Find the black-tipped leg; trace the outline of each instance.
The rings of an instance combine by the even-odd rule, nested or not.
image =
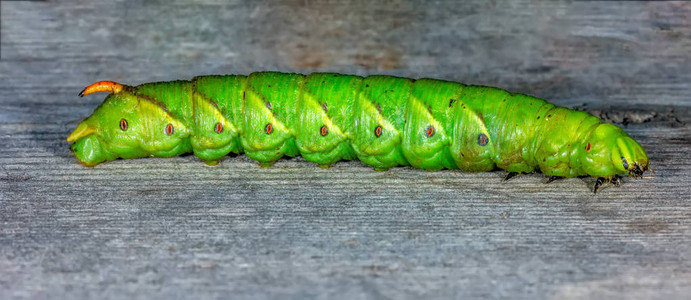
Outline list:
[[[606,182],[606,179],[603,177],[599,177],[596,181],[594,188],[594,194],[597,193],[598,190],[602,184]]]
[[[547,184],[551,183],[558,180],[564,179],[564,177],[558,176],[550,176],[546,183]]]
[[[644,172],[644,171],[638,163],[635,163],[635,169],[631,171],[635,177],[641,178]]]
[[[504,181],[507,181],[512,178],[518,175],[520,173],[516,172],[509,172],[504,179]]]
[[[619,187],[622,182],[622,176],[618,175],[614,175],[616,176],[610,181],[616,186]]]

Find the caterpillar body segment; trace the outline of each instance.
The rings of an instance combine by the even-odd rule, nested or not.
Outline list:
[[[249,75],[201,76],[188,81],[159,82],[128,86],[112,82],[99,82],[87,88],[82,94],[104,91],[111,93],[92,115],[80,123],[68,139],[78,160],[89,167],[115,158],[168,157],[191,152],[207,163],[214,164],[229,153],[244,154],[266,167],[284,156],[300,156],[323,167],[341,160],[357,159],[379,170],[408,165],[424,170],[455,169],[477,172],[500,168],[509,172],[526,173],[538,171],[555,178],[589,175],[610,180],[619,174],[640,175],[648,169],[648,159],[643,148],[624,131],[587,113],[563,108],[530,96],[510,93],[500,89],[431,79],[415,80],[389,76],[363,77],[330,73],[316,73],[308,75],[258,71]]]

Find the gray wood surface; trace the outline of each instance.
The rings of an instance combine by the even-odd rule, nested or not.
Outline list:
[[[183,299],[187,298],[388,299],[502,298],[519,299],[684,299],[691,293],[690,115],[691,91],[691,2],[435,1],[431,2],[371,1],[64,1],[0,1],[0,299]],[[127,84],[187,78],[203,74],[244,74],[261,70],[296,72],[331,71],[361,75],[388,74],[410,77],[429,77],[496,86],[548,99],[557,104],[587,110],[620,125],[645,146],[657,173],[591,194],[593,179],[570,179],[547,185],[540,174],[526,175],[502,183],[503,171],[474,174],[454,171],[426,172],[403,167],[380,173],[356,161],[338,163],[324,170],[300,158],[281,160],[273,168],[260,168],[245,156],[227,157],[218,166],[208,167],[193,156],[164,159],[119,160],[88,169],[78,164],[64,140],[68,133],[102,101],[103,96],[76,97],[81,88],[97,80],[116,80]]]

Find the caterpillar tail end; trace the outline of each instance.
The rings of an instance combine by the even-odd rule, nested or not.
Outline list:
[[[80,98],[93,93],[101,92],[118,93],[123,89],[124,85],[116,82],[110,81],[99,81],[88,86],[78,94]]]
[[[89,167],[93,167],[105,161],[115,160],[117,156],[105,150],[103,143],[97,136],[92,134],[78,140],[71,146],[71,150],[79,162],[83,165]]]
[[[73,143],[82,138],[86,136],[96,132],[97,131],[93,128],[95,127],[90,126],[85,122],[81,122],[73,132],[67,137],[66,141],[70,143]]]

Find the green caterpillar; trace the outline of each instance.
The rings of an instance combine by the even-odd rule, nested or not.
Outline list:
[[[93,114],[80,123],[67,139],[79,162],[90,167],[116,158],[169,157],[191,152],[211,166],[230,153],[244,153],[264,166],[269,166],[283,156],[301,156],[324,167],[341,160],[357,159],[380,170],[402,165],[428,170],[453,169],[476,172],[489,171],[498,167],[509,172],[507,179],[515,174],[541,171],[553,180],[566,177],[589,176],[598,177],[594,191],[604,182],[618,183],[620,173],[641,177],[648,168],[648,158],[642,147],[624,131],[587,113],[556,106],[543,100],[490,87],[476,86],[431,79],[416,80],[389,76],[363,77],[330,73],[315,73],[308,75],[267,72],[257,72],[249,75],[203,76],[187,81],[160,82],[128,87],[111,81],[96,82],[81,92],[80,96],[106,91],[111,93]]]

